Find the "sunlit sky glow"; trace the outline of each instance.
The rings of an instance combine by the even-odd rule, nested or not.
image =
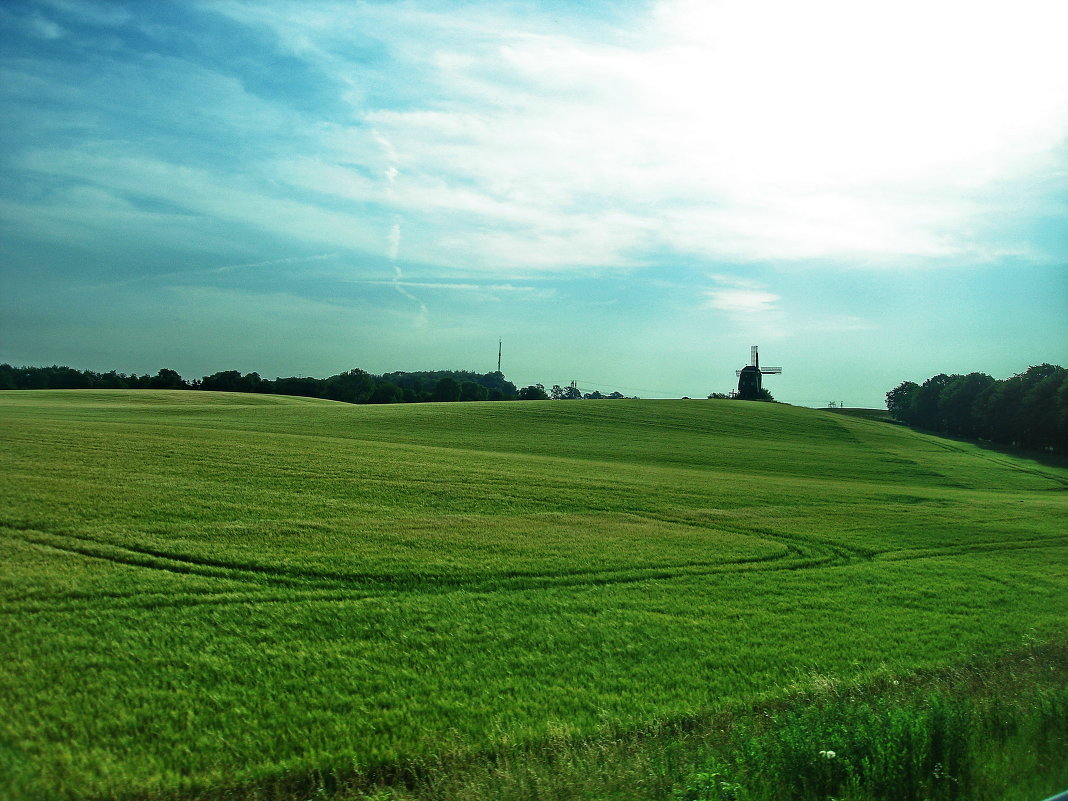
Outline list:
[[[496,369],[498,337],[504,341],[503,371],[515,384],[558,383],[652,397],[696,397],[731,390],[753,344],[784,373],[765,383],[779,400],[804,405],[880,406],[885,392],[903,380],[977,369],[1002,378],[1041,362],[1068,363],[1068,48],[1068,6],[1058,0],[875,2],[406,2],[116,2],[8,0],[0,6],[0,361],[146,373],[168,366],[190,379],[224,369],[324,376],[347,370]]]

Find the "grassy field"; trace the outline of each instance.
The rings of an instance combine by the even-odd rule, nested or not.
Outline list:
[[[936,715],[928,729],[953,718],[961,673],[989,663],[1010,689],[984,695],[969,732],[1034,706],[1041,721],[1063,716],[1068,604],[1068,470],[921,434],[861,416],[731,401],[537,402],[355,406],[306,399],[199,392],[52,391],[0,393],[0,704],[0,798],[16,799],[261,798],[360,797],[562,797],[584,777],[576,798],[762,798],[727,778],[754,775],[751,763],[777,764],[756,721],[782,715],[773,730],[788,731],[821,687],[852,687],[842,721],[797,751],[823,771],[829,749],[847,766],[850,746],[832,743],[858,714],[873,730],[892,717],[887,687],[912,688],[895,703]],[[1050,761],[1029,790],[1040,797],[1068,780]],[[625,787],[590,776],[616,758]],[[672,765],[652,758],[692,740]],[[481,792],[455,778],[482,773]],[[1032,739],[1055,736],[1039,723]]]

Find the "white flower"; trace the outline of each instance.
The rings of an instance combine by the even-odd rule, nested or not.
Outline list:
[[[818,752],[820,756],[826,759],[832,759],[836,757],[836,752],[832,750],[822,750]]]

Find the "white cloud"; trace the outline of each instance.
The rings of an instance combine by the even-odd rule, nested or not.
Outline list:
[[[645,251],[666,248],[713,258],[770,259],[934,257],[988,251],[990,247],[958,234],[989,212],[973,199],[975,188],[1046,168],[1068,129],[1068,66],[1057,38],[1068,19],[1062,7],[1046,1],[1017,4],[904,2],[886,6],[822,1],[813,3],[759,2],[661,2],[648,22],[636,19],[632,39],[605,44],[569,31],[531,31],[484,17],[492,13],[474,6],[466,17],[398,10],[389,30],[398,53],[411,54],[410,37],[427,35],[421,66],[433,65],[424,102],[399,109],[356,108],[389,153],[391,202],[406,213],[456,220],[431,245],[452,264],[474,269],[632,264]],[[322,190],[352,197],[378,191],[368,181],[335,176]],[[321,27],[286,19],[310,39],[326,35]]]
[[[67,33],[62,27],[53,21],[44,17],[38,16],[34,16],[28,21],[28,25],[33,34],[45,40],[55,40],[63,37]]]
[[[707,290],[706,295],[708,299],[706,303],[706,307],[729,312],[745,314],[750,313],[761,313],[774,310],[780,297],[770,292],[754,289],[738,289],[726,288],[722,289]]]
[[[272,27],[286,50],[330,74],[352,106],[353,124],[302,118],[243,93],[238,81],[197,69],[186,74],[175,60],[158,61],[159,77],[186,99],[195,84],[203,115],[233,136],[268,122],[274,131],[299,126],[299,138],[280,143],[273,157],[237,165],[230,176],[119,151],[40,152],[22,162],[40,171],[81,178],[114,193],[146,191],[198,214],[231,219],[321,245],[381,252],[384,220],[403,219],[406,261],[502,275],[572,268],[635,266],[654,253],[736,261],[833,259],[865,264],[965,255],[978,259],[1031,247],[1026,240],[998,243],[996,234],[1004,213],[990,188],[1035,179],[1058,168],[1068,124],[1068,61],[1058,38],[1068,26],[1068,7],[1052,0],[1022,0],[1012,3],[907,0],[883,6],[844,1],[663,0],[622,29],[559,23],[490,4],[440,12],[435,6],[212,2],[209,7],[251,25]],[[390,54],[371,64],[348,54],[372,30]],[[769,302],[750,291],[711,301],[736,306]],[[400,223],[386,232],[388,259],[399,259]]]
[[[759,314],[767,317],[771,313],[777,313],[780,296],[769,291],[763,283],[747,277],[734,274],[716,274],[708,276],[717,286],[704,291],[705,299],[704,308],[727,312],[733,315],[752,315]]]
[[[264,230],[287,234],[297,240],[371,251],[380,249],[380,230],[357,214],[332,210],[273,191],[256,180],[240,176],[227,176],[204,169],[177,165],[158,159],[106,151],[84,152],[41,150],[25,155],[18,166],[43,174],[76,179],[98,188],[89,191],[110,196],[149,196],[195,215],[251,225]]]

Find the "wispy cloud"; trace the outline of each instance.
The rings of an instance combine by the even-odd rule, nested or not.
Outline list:
[[[733,289],[727,288],[707,291],[706,307],[734,313],[752,314],[767,312],[775,309],[780,297],[770,292],[753,289]]]
[[[105,60],[83,97],[91,116],[138,108],[152,135],[118,142],[119,131],[65,150],[47,146],[15,155],[19,168],[85,182],[113,193],[148,195],[192,212],[286,234],[307,244],[379,252],[383,226],[389,231],[387,258],[397,267],[401,222],[407,260],[471,272],[632,268],[653,253],[741,261],[833,259],[857,265],[963,257],[987,259],[1036,247],[1005,219],[997,187],[1039,182],[1061,164],[1068,123],[1068,64],[1057,36],[1068,24],[1068,8],[1053,2],[1022,0],[1009,16],[989,4],[904,0],[889,11],[839,0],[812,3],[662,0],[625,20],[580,25],[489,4],[469,6],[463,13],[415,4],[206,3],[203,7],[247,31],[269,31],[277,51],[334,93],[309,114],[297,89],[257,88],[253,80],[227,73],[226,63],[153,54]],[[98,25],[133,24],[127,10],[54,1],[39,8]],[[185,132],[183,149],[153,146],[167,121]],[[41,11],[31,18],[40,35],[58,34],[63,27]],[[249,153],[233,165],[216,159],[236,142]]]
[[[355,109],[387,152],[391,202],[416,224],[431,227],[434,214],[440,235],[428,241],[440,258],[475,269],[631,264],[651,249],[672,250],[710,258],[895,260],[990,252],[990,243],[977,242],[973,231],[991,213],[979,188],[1043,170],[1056,160],[1068,122],[1068,71],[1054,32],[1066,15],[1050,2],[1027,2],[1008,17],[989,5],[905,2],[884,13],[848,2],[710,4],[662,1],[629,37],[586,39],[569,29],[500,24],[499,11],[475,5],[463,15],[398,7],[335,7],[307,21],[301,6],[228,7],[231,13],[271,24],[282,39],[340,73],[353,70],[337,43],[373,15],[405,69],[425,82],[426,94],[394,108],[369,105],[363,92]],[[336,176],[321,190],[352,199],[376,191],[374,185],[324,163]]]
[[[327,253],[309,256],[302,256],[232,264],[206,268],[198,268],[165,272],[147,272],[123,280],[111,281],[95,286],[94,288],[129,286],[151,282],[173,282],[176,278],[186,283],[208,276],[248,269],[305,264],[324,261],[335,258],[338,253]]]
[[[782,297],[769,291],[761,282],[745,277],[727,274],[718,274],[709,276],[717,286],[704,291],[705,301],[703,307],[736,315],[764,315],[778,310],[778,303]]]

